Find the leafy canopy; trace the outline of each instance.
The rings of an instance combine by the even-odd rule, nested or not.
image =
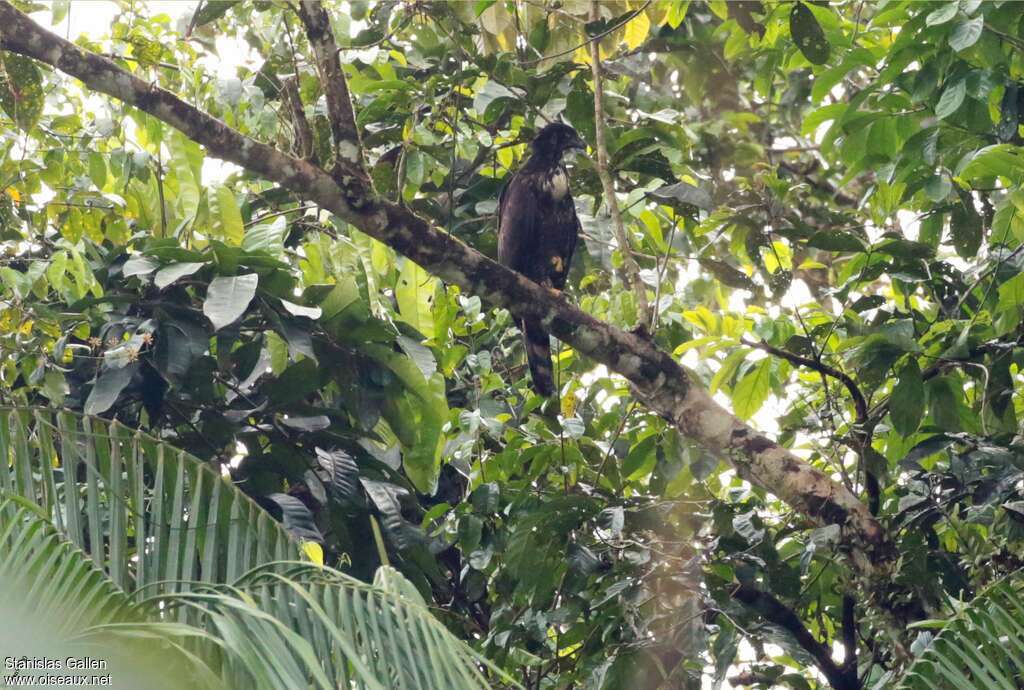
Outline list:
[[[635,403],[623,382],[563,347],[556,353],[560,398],[547,404],[528,393],[513,321],[351,228],[247,172],[209,165],[202,149],[155,119],[115,102],[98,101],[29,59],[0,52],[0,103],[7,126],[0,138],[0,234],[6,256],[0,272],[0,388],[6,401],[67,406],[146,428],[230,472],[242,489],[325,546],[326,559],[367,580],[385,556],[440,607],[446,624],[533,687],[699,686],[700,675],[739,677],[755,687],[812,687],[839,642],[859,687],[889,684],[918,634],[891,621],[947,615],[947,604],[1020,567],[1022,457],[1018,441],[1021,316],[1024,305],[1021,8],[1017,3],[634,2],[590,3],[482,1],[453,3],[351,2],[331,13],[375,186],[484,252],[493,253],[496,194],[542,122],[561,115],[594,145],[594,100],[587,41],[600,40],[610,165],[642,280],[657,311],[653,339],[692,367],[711,392],[865,499],[890,531],[900,555],[892,586],[910,595],[887,601],[884,584],[857,581],[836,552],[836,528],[815,528]],[[249,135],[328,164],[333,151],[321,86],[296,17],[283,2],[210,2],[176,20],[137,4],[121,8],[107,37],[83,36],[78,43],[183,96]],[[617,272],[622,263],[593,163],[582,159],[571,174],[584,232],[568,291],[586,312],[625,328],[637,324],[637,307]],[[821,650],[773,613],[772,601],[788,609]],[[223,72],[224,38],[247,54]],[[57,1],[51,20],[84,10]]]

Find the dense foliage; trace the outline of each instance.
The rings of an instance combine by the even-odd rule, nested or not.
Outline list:
[[[528,389],[519,337],[509,314],[442,282],[379,242],[248,171],[212,164],[199,146],[149,114],[84,92],[63,75],[17,54],[0,52],[0,243],[0,395],[5,403],[62,406],[138,426],[219,467],[301,539],[322,542],[328,563],[368,581],[385,559],[413,582],[448,627],[530,688],[701,687],[701,677],[758,687],[886,687],[932,637],[905,623],[950,615],[950,605],[1019,568],[1024,522],[1024,449],[1018,436],[1024,266],[1022,10],[1014,2],[706,2],[617,0],[594,6],[585,1],[352,2],[331,12],[376,191],[403,203],[476,248],[494,255],[496,195],[539,125],[561,116],[596,146],[594,87],[587,42],[600,40],[609,166],[654,317],[642,324],[593,160],[576,160],[571,179],[584,229],[568,292],[586,312],[624,328],[644,327],[658,344],[691,366],[713,394],[863,498],[890,533],[899,553],[890,579],[859,579],[837,546],[838,526],[821,527],[751,484],[636,401],[623,380],[564,347],[556,352],[559,397],[545,402]],[[334,155],[321,82],[290,4],[210,1],[176,19],[126,3],[105,37],[82,36],[78,43],[199,106],[245,134],[324,164]],[[57,1],[34,18],[57,23],[84,7]]]

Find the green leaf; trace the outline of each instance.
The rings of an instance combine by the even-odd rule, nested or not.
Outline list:
[[[432,309],[436,286],[436,279],[414,262],[406,259],[395,289],[395,296],[398,304],[399,312],[403,320],[429,339],[434,336],[434,322]]]
[[[896,117],[884,117],[877,120],[870,125],[868,139],[868,153],[887,159],[894,157],[899,151],[899,138]]]
[[[136,255],[129,258],[122,267],[122,274],[125,278],[135,276],[140,276],[147,275],[158,269],[160,265],[157,261],[146,256]]]
[[[0,108],[24,131],[29,131],[35,126],[42,112],[44,104],[44,96],[41,71],[31,59],[9,52],[0,52]]]
[[[672,0],[668,14],[666,18],[666,22],[672,29],[676,29],[682,23],[685,18],[690,5],[690,0]]]
[[[984,17],[980,15],[972,19],[965,19],[957,24],[949,38],[949,45],[956,51],[962,51],[974,45],[979,39],[982,33],[984,25]]]
[[[565,114],[567,119],[585,140],[593,142],[596,135],[595,115],[593,97],[593,93],[582,87],[576,87],[567,95]]]
[[[206,265],[205,263],[188,262],[171,264],[158,270],[154,277],[154,285],[161,290],[181,278],[191,275],[195,273]]]
[[[168,139],[167,143],[171,154],[170,167],[174,172],[178,187],[178,193],[175,200],[184,220],[190,221],[194,219],[198,211],[201,196],[200,183],[193,164],[193,160],[198,158],[201,162],[201,153],[197,143],[190,141],[182,134],[175,131]]]
[[[875,248],[876,251],[900,258],[907,259],[927,259],[933,257],[935,253],[934,249],[930,246],[924,243],[902,239],[891,239],[878,244]]]
[[[919,426],[925,409],[925,391],[920,369],[916,361],[912,357],[900,371],[898,381],[892,392],[889,404],[890,417],[897,432],[906,438],[915,432]]]
[[[996,128],[996,134],[1000,141],[1006,142],[1011,141],[1018,132],[1020,120],[1020,89],[1017,83],[1007,85],[1000,103],[1000,119]]]
[[[712,197],[708,192],[693,185],[683,182],[673,184],[647,192],[649,196],[660,201],[670,202],[675,201],[694,206],[707,211],[712,211],[715,207]]]
[[[258,277],[255,273],[229,277],[220,276],[213,279],[210,283],[203,305],[203,312],[214,326],[214,330],[218,330],[232,323],[242,316],[255,294],[258,283]]]
[[[951,228],[953,243],[958,255],[964,258],[975,258],[980,247],[983,235],[983,224],[982,219],[972,204],[972,201],[968,195],[965,200],[954,207],[951,216]]]
[[[476,0],[474,8],[475,16],[478,17],[485,11],[489,8],[496,3],[497,0]]]
[[[818,231],[807,240],[808,246],[829,251],[842,252],[864,252],[868,249],[862,239],[855,235],[847,232],[837,231]]]
[[[1006,310],[1019,309],[1024,303],[1024,273],[1019,273],[1001,284],[998,289],[998,309],[1001,311]]]
[[[121,368],[111,368],[103,367],[84,405],[84,413],[91,415],[97,415],[107,411],[114,403],[122,391],[128,384],[139,367],[138,362],[133,362]]]
[[[193,19],[194,26],[199,27],[214,21],[224,15],[233,6],[237,4],[241,0],[208,0],[204,3],[201,3]]]
[[[262,223],[254,226],[245,231],[242,247],[247,252],[265,251],[275,256],[280,256],[284,251],[284,240],[287,233],[287,223],[284,216],[279,216],[270,223]]]
[[[283,406],[298,402],[318,389],[320,385],[321,379],[317,363],[311,359],[302,359],[283,370],[277,378],[269,381],[261,389],[275,406]]]
[[[51,25],[55,25],[61,23],[65,18],[67,16],[70,5],[70,0],[55,0],[51,4]]]
[[[107,167],[103,157],[101,154],[94,152],[89,155],[89,176],[92,182],[101,190],[107,180]]]
[[[408,357],[380,345],[364,345],[361,350],[386,367],[399,378],[412,395],[396,396],[394,400],[396,411],[403,416],[389,416],[389,424],[403,426],[407,436],[408,445],[403,453],[403,466],[409,477],[420,491],[430,494],[435,490],[440,467],[444,438],[442,430],[448,416],[448,409],[443,375],[436,373],[430,377],[425,377],[417,364]]]
[[[958,0],[947,0],[941,3],[939,8],[931,12],[926,19],[926,25],[931,26],[939,25],[949,21],[955,17],[959,9],[959,4]]]
[[[966,79],[959,79],[945,88],[935,108],[935,115],[940,119],[945,119],[957,111],[964,101],[966,93]]]
[[[733,408],[736,415],[745,421],[759,410],[769,395],[770,385],[771,359],[766,358],[757,363],[752,370],[745,375],[737,384],[732,393]]]
[[[958,385],[950,376],[941,376],[930,381],[928,386],[929,398],[929,410],[933,421],[943,432],[952,432],[961,431],[963,427],[959,414],[961,404],[957,391]]]
[[[802,2],[796,2],[790,13],[789,20],[790,32],[799,50],[810,63],[817,65],[825,64],[828,60],[830,55],[830,46],[825,35],[824,31],[810,8]]]
[[[621,473],[627,480],[634,481],[642,479],[647,476],[654,470],[657,460],[657,448],[658,434],[652,434],[632,447],[623,462]]]
[[[322,309],[319,307],[309,307],[297,304],[281,298],[281,303],[285,310],[294,315],[314,319],[318,319],[322,314]]]
[[[277,509],[271,512],[279,512],[285,529],[298,541],[310,541],[318,543],[323,541],[323,536],[317,527],[312,512],[298,497],[282,493],[270,493],[263,497],[260,503]]]
[[[1024,158],[1019,147],[1008,144],[995,144],[981,149],[974,153],[967,164],[960,170],[959,176],[967,180],[995,176],[1002,176],[1019,183],[1024,175]]]
[[[924,187],[925,195],[932,201],[937,203],[946,199],[952,190],[952,183],[946,175],[940,174],[936,174],[929,178]]]
[[[1014,196],[1024,201],[1024,193],[1016,189],[1008,198],[1001,201],[997,207],[992,223],[992,237],[995,242],[1006,243],[1011,237],[1019,242],[1024,242],[1024,218],[1018,205],[1014,203]]]
[[[210,196],[210,201],[213,225],[213,237],[220,239],[228,245],[237,246],[241,245],[245,231],[241,213],[233,192],[224,185],[217,185]]]

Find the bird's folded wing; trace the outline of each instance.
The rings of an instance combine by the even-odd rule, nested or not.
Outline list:
[[[534,190],[529,183],[529,177],[518,173],[504,189],[499,200],[498,258],[501,263],[515,270],[529,275],[537,257],[534,256],[538,243],[536,235],[538,201]]]

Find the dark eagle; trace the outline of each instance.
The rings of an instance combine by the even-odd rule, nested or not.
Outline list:
[[[564,288],[580,226],[569,187],[567,172],[562,162],[563,153],[572,149],[585,150],[585,144],[573,128],[560,123],[553,123],[544,127],[531,142],[531,156],[502,190],[499,200],[498,258],[501,263],[540,284],[559,290]],[[533,386],[538,394],[547,397],[554,392],[549,336],[539,321],[521,321],[519,325],[522,332]]]

